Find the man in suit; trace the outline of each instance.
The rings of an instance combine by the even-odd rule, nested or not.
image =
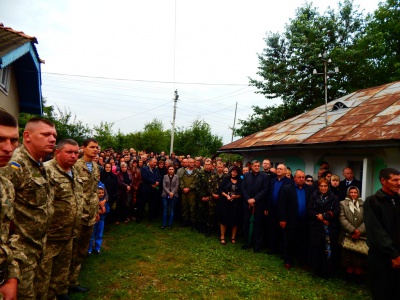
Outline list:
[[[343,169],[343,175],[345,178],[344,180],[340,181],[339,187],[338,200],[341,201],[345,199],[347,195],[347,190],[350,186],[354,186],[358,188],[361,194],[362,190],[361,185],[361,181],[355,179],[354,174],[352,169],[348,167],[347,167]]]
[[[308,237],[307,239],[308,230],[307,227],[308,223],[307,214],[307,203],[311,195],[311,187],[305,183],[305,173],[298,169],[294,174],[294,183],[282,186],[279,196],[278,204],[279,214],[279,224],[282,229],[283,245],[284,265],[286,269],[290,269],[293,263],[293,260],[296,255],[300,264],[306,265]]]
[[[142,178],[142,194],[143,200],[148,202],[149,209],[148,214],[149,221],[151,221],[157,217],[158,211],[157,212],[158,203],[161,199],[158,192],[161,187],[160,184],[161,180],[161,176],[158,169],[156,167],[157,163],[157,159],[153,156],[149,161],[147,166],[145,166],[140,169]],[[139,214],[143,214],[144,204],[146,203],[142,203]]]
[[[254,251],[259,253],[262,242],[262,219],[265,213],[265,202],[268,192],[268,177],[264,172],[260,172],[260,161],[254,160],[251,165],[251,172],[245,173],[242,185],[242,192],[244,208],[244,237],[245,243],[242,247],[242,249],[247,249],[251,247],[251,242],[249,239],[250,219],[254,212],[254,220],[253,224],[254,228],[253,235],[254,233]]]
[[[273,254],[279,253],[281,250],[281,229],[279,225],[278,205],[279,199],[279,194],[281,189],[284,185],[291,184],[293,181],[286,176],[287,167],[283,164],[279,164],[276,169],[277,169],[277,176],[271,179],[269,183],[269,194],[267,200],[266,207],[268,218],[268,234],[270,253]]]

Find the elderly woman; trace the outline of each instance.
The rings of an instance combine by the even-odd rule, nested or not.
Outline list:
[[[178,176],[175,173],[175,168],[171,165],[167,169],[168,174],[164,175],[162,189],[162,194],[161,194],[163,206],[163,220],[162,229],[165,229],[167,225],[167,218],[168,220],[168,229],[172,228],[174,217],[175,206],[178,200],[179,180]],[[169,218],[167,217],[169,213]]]
[[[220,243],[226,245],[225,236],[227,226],[231,226],[231,241],[234,245],[236,242],[236,234],[238,226],[240,223],[240,218],[242,213],[241,208],[242,210],[241,198],[242,200],[241,192],[242,180],[239,174],[240,170],[238,166],[234,166],[231,170],[229,176],[224,178],[221,183],[219,187],[219,193],[220,197],[218,201],[218,216],[220,224]]]
[[[116,222],[118,225],[120,220],[126,223],[129,221],[129,211],[131,199],[131,191],[133,180],[131,173],[127,172],[127,165],[125,162],[120,165],[121,170],[117,173],[118,183],[118,190],[117,213],[117,217],[118,221]]]
[[[310,244],[309,263],[316,276],[326,277],[330,276],[337,254],[339,224],[338,219],[340,211],[339,203],[336,197],[329,189],[329,181],[325,178],[318,179],[317,189],[312,194],[307,209],[309,217],[309,238]]]
[[[366,232],[363,216],[363,201],[360,197],[360,193],[358,188],[354,186],[350,186],[348,189],[346,199],[340,202],[340,215],[339,219],[341,227],[340,239],[339,240],[341,245],[347,233],[354,240],[365,238]],[[348,249],[342,248],[342,263],[346,269],[347,274],[351,275],[352,274],[358,275],[358,277],[364,273],[364,267],[367,267],[367,256]]]

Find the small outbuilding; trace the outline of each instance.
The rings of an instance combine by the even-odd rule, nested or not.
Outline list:
[[[42,115],[41,71],[41,64],[45,62],[40,59],[35,44],[37,44],[37,38],[25,34],[21,31],[17,31],[0,23],[0,108],[4,109],[13,115],[17,118],[20,112]]]
[[[400,169],[400,80],[386,85],[360,90],[328,103],[326,109],[324,105],[307,112],[221,147],[217,152],[222,153],[233,153],[242,154],[245,162],[256,159],[261,161],[267,157],[275,166],[279,163],[283,163],[293,170],[300,169],[316,177],[319,165],[323,161],[329,162],[331,171],[343,179],[342,170],[346,167],[351,167],[357,179],[362,180],[363,191],[362,192],[363,198],[373,193],[381,187],[378,177],[379,170],[386,167],[392,167]]]

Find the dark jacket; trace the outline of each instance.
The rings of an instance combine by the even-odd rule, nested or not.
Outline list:
[[[249,199],[254,198],[256,202],[255,203],[255,211],[259,213],[265,211],[265,204],[266,198],[268,194],[268,184],[269,180],[267,175],[263,172],[259,172],[256,176],[253,172],[249,172],[244,175],[244,178],[242,184],[242,188],[243,204],[245,209],[249,208],[248,201]]]
[[[364,204],[364,221],[366,229],[367,239],[367,243],[369,247],[369,254],[374,254],[381,257],[389,262],[394,259],[400,256],[400,200],[398,196],[391,196],[387,194],[380,189],[375,194],[368,197],[367,198]]]
[[[149,166],[144,166],[139,170],[141,171],[142,181],[143,182],[142,187],[142,191],[143,193],[154,192],[159,190],[152,186],[157,182],[161,183],[161,179],[162,179],[160,174],[158,168],[154,168],[151,172]],[[160,184],[158,187],[160,190],[162,187]]]
[[[324,232],[323,222],[317,219],[316,215],[321,214],[323,215],[323,218],[329,222],[329,227],[331,238],[331,244],[338,237],[339,225],[338,219],[340,212],[340,207],[339,202],[332,192],[328,190],[326,202],[322,204],[320,201],[321,194],[318,190],[313,192],[308,203],[307,211],[309,216],[309,235],[310,243],[314,245],[321,245],[325,244],[325,236]]]
[[[275,205],[273,202],[273,195],[275,183],[278,181],[278,177],[273,177],[275,178],[270,179],[269,183],[268,194],[265,208],[269,213],[272,211],[277,212],[278,210],[278,206],[277,202]],[[282,181],[282,185],[281,188],[286,185],[291,184],[293,184],[293,180],[290,179],[285,176],[280,180]],[[279,195],[278,198],[279,200]]]
[[[297,186],[293,183],[282,186],[280,191],[278,204],[279,214],[279,221],[286,221],[286,228],[291,230],[296,228],[299,222],[298,209]],[[305,190],[305,207],[307,211],[307,204],[310,198],[311,194],[311,187],[305,184],[301,187]]]
[[[100,179],[100,180],[104,185],[106,189],[107,193],[109,197],[109,201],[114,202],[117,197],[118,191],[118,180],[116,175],[110,171],[111,172],[106,172],[105,170],[101,172]]]

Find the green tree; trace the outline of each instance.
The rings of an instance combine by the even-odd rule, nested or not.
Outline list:
[[[148,152],[155,152],[159,153],[162,151],[168,151],[170,143],[170,130],[165,131],[162,121],[154,118],[151,122],[145,124],[143,131],[130,134],[127,141],[132,143],[130,145],[136,149],[145,150]]]
[[[203,120],[196,120],[187,128],[178,128],[175,134],[174,151],[181,154],[189,154],[192,156],[205,156],[209,157],[215,154],[218,149],[222,146],[222,137],[219,137],[212,134],[211,129],[208,123]]]
[[[92,135],[92,131],[87,124],[84,124],[80,121],[78,121],[76,115],[72,115],[71,111],[67,109],[61,110],[58,106],[54,107],[45,105],[45,99],[43,99],[43,116],[36,115],[23,113],[19,114],[19,125],[20,135],[21,137],[27,121],[33,117],[41,117],[47,119],[51,121],[55,124],[57,131],[57,142],[63,139],[70,138],[76,140],[80,144],[82,144],[83,140]]]
[[[374,86],[400,80],[400,0],[388,0],[385,2],[381,2],[378,8],[373,14],[368,16],[369,21],[366,30],[366,35],[359,41],[357,49],[361,55],[365,58],[367,63],[366,68],[363,72],[369,75],[369,82]]]
[[[101,148],[103,149],[108,148],[112,148],[116,150],[119,150],[114,135],[112,127],[115,124],[106,122],[101,121],[99,126],[94,125],[94,137],[98,142]]]
[[[365,60],[360,59],[354,44],[364,36],[365,18],[353,5],[352,1],[346,0],[339,4],[338,11],[329,8],[325,13],[321,14],[309,2],[297,9],[295,16],[286,26],[284,34],[274,33],[268,33],[266,39],[266,48],[258,56],[260,64],[257,74],[262,78],[261,80],[250,78],[250,84],[256,87],[259,93],[265,95],[266,99],[281,99],[283,104],[279,106],[254,107],[254,113],[249,120],[238,120],[241,127],[236,132],[241,135],[252,133],[260,129],[257,123],[270,126],[286,119],[305,112],[324,103],[324,89],[323,76],[312,75],[315,68],[320,72],[324,70],[323,62],[319,55],[325,53],[335,64],[328,64],[328,68],[333,69],[336,65],[340,70],[340,74],[334,75],[329,78],[329,84],[328,101],[332,100],[360,88],[360,77],[362,77],[354,66],[365,64]]]

